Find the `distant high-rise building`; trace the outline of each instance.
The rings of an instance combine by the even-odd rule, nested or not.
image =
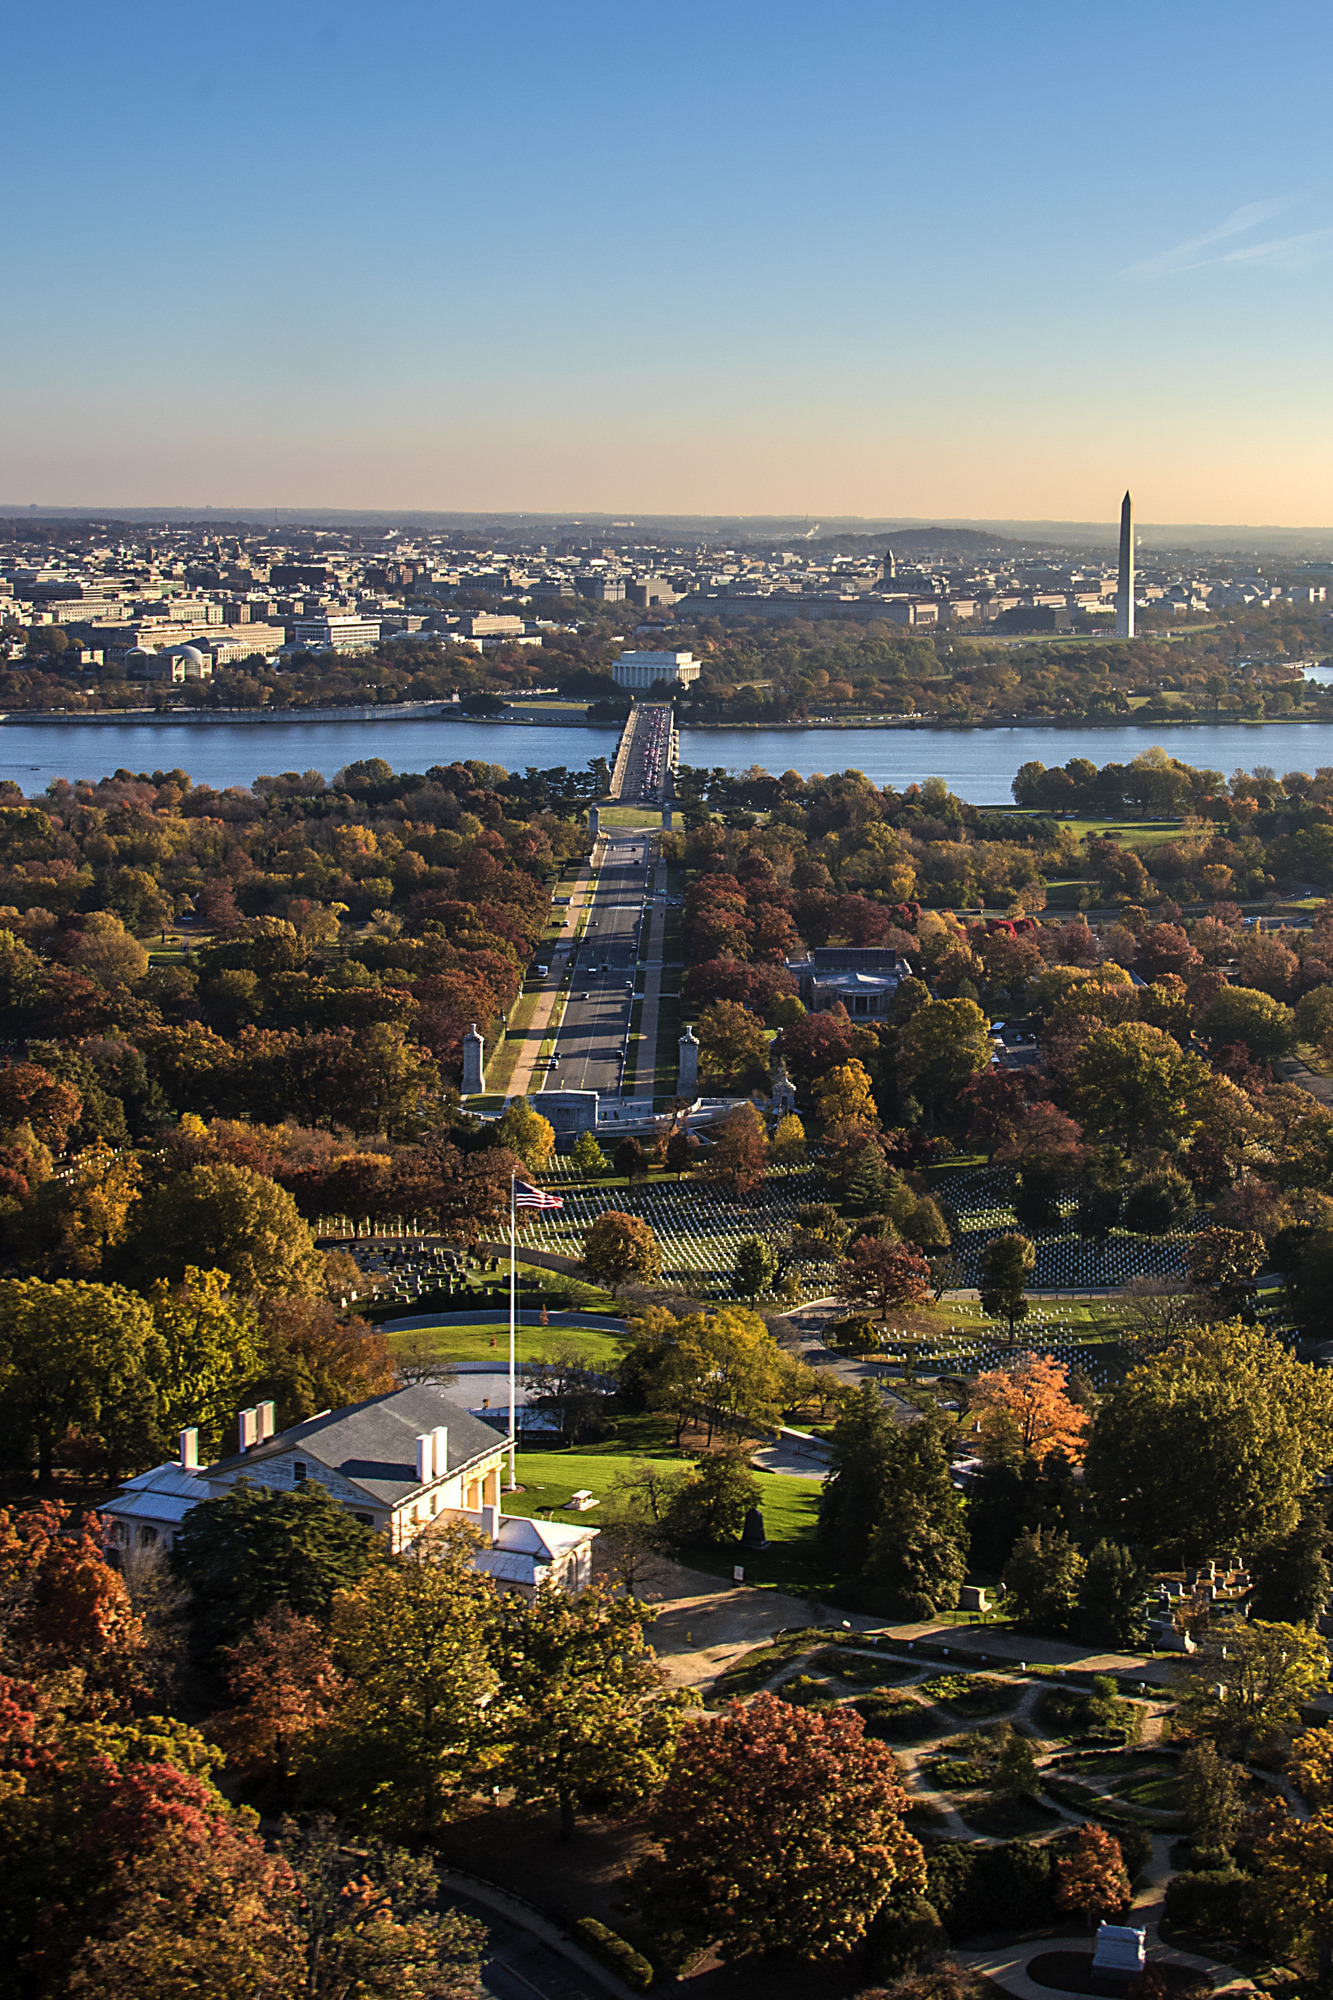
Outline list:
[[[891,545],[886,551],[882,566],[882,579],[886,583],[896,580],[896,560]]]
[[[1120,521],[1119,561],[1116,607],[1116,634],[1117,638],[1132,639],[1135,633],[1133,507],[1131,493],[1127,490],[1123,498]]]

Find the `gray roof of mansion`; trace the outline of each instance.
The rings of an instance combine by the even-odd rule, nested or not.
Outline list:
[[[417,1490],[416,1437],[441,1425],[447,1428],[447,1474],[451,1476],[502,1445],[494,1428],[473,1417],[426,1384],[394,1391],[299,1423],[246,1451],[229,1456],[208,1469],[210,1477],[225,1477],[244,1472],[262,1483],[263,1462],[299,1450],[385,1505],[395,1506]]]

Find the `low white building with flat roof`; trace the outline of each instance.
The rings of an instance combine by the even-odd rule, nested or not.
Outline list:
[[[625,689],[645,691],[662,681],[684,686],[696,681],[702,669],[689,650],[681,651],[629,651],[622,653],[613,666],[613,678],[617,686]]]

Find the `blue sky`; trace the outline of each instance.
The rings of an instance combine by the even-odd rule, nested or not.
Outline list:
[[[1333,392],[1327,358],[1333,283],[1333,190],[1326,99],[1333,15],[1309,5],[936,6],[550,5],[240,4],[207,12],[130,0],[118,10],[73,4],[10,15],[0,217],[0,503],[311,505],[1108,518],[1129,480],[1144,520],[1333,524]]]

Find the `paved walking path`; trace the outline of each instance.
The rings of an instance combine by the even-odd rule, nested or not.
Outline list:
[[[596,1961],[532,1904],[494,1884],[461,1870],[441,1869],[440,1882],[451,1899],[488,1924],[492,1943],[483,1974],[485,1986],[501,2000],[530,2000],[535,1993],[542,2000],[589,2000],[589,1996],[611,1994],[618,2000],[635,2000],[631,1990],[613,1971]]]

